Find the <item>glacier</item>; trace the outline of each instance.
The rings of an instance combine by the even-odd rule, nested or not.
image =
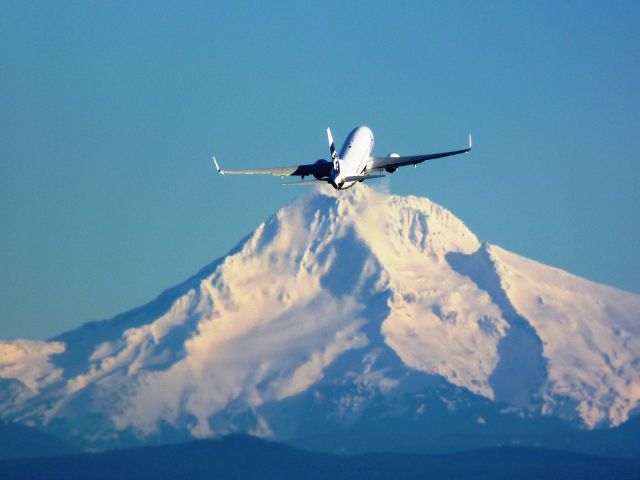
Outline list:
[[[595,283],[480,241],[454,214],[423,197],[388,195],[360,184],[344,193],[321,187],[303,194],[250,233],[228,254],[148,304],[105,321],[88,323],[46,342],[22,340],[0,342],[0,418],[33,425],[95,448],[177,439],[202,438],[241,432],[285,441],[358,427],[364,432],[373,423],[389,430],[400,421],[416,442],[435,429],[435,415],[454,415],[456,422],[476,431],[497,422],[560,421],[588,428],[620,425],[632,415],[640,399],[640,296]],[[454,423],[439,433],[458,429]]]

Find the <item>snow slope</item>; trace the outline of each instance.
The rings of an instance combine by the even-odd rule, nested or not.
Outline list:
[[[580,422],[587,426],[621,424],[638,404],[640,392],[640,296],[599,285],[483,243],[452,213],[424,198],[391,196],[360,185],[343,193],[325,189],[308,192],[261,225],[226,256],[146,305],[108,321],[90,323],[47,342],[0,342],[0,417],[32,423],[100,447],[122,443],[124,438],[142,441],[166,439],[167,432],[183,437],[205,437],[237,431],[282,439],[301,434],[294,432],[322,407],[323,419],[339,427],[363,422],[363,413],[385,398],[385,416],[397,408],[409,409],[403,395],[435,388],[461,389],[496,403],[506,415],[543,414]],[[292,415],[291,400],[310,401],[308,411]],[[412,407],[419,416],[433,405],[432,401]],[[457,406],[444,398],[440,400],[452,412]]]

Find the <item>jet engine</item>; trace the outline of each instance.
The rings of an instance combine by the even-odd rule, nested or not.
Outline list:
[[[386,172],[391,173],[395,172],[397,169],[397,167],[386,167],[385,170]],[[389,153],[387,156],[387,158],[397,158],[401,156],[397,153]]]
[[[325,178],[330,176],[332,167],[332,163],[323,159],[321,159],[316,161],[313,165],[313,175],[316,179],[320,179]]]

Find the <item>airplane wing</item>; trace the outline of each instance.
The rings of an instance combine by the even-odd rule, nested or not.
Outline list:
[[[363,174],[367,174],[384,169],[390,169],[394,170],[400,167],[410,165],[416,165],[425,161],[469,152],[472,148],[472,144],[471,135],[469,135],[469,148],[452,151],[422,155],[408,156],[370,157]]]
[[[222,170],[214,156],[213,161],[217,171],[222,175],[229,174],[261,174],[277,176],[299,176],[301,177],[313,175],[320,178],[329,177],[331,169],[331,163],[325,160],[319,160],[312,164],[304,164],[293,166],[252,169],[228,170]]]

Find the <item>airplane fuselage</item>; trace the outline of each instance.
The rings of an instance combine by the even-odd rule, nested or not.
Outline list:
[[[469,152],[472,147],[470,134],[467,148],[436,153],[402,156],[396,153],[391,153],[384,157],[373,157],[374,137],[372,132],[367,126],[358,126],[348,135],[339,153],[337,152],[331,130],[327,128],[327,137],[331,160],[320,159],[310,164],[302,164],[278,167],[231,170],[223,170],[213,156],[213,162],[218,173],[222,175],[229,174],[263,174],[279,176],[283,185],[313,185],[319,183],[328,183],[338,190],[349,188],[359,182],[384,177],[384,172],[391,174],[401,167],[411,165],[416,166],[426,161]],[[284,182],[285,177],[296,177],[302,178],[299,182]],[[305,177],[313,178],[305,181]]]
[[[367,126],[361,126],[354,129],[348,136],[341,149],[337,160],[338,168],[333,168],[331,172],[332,185],[337,189],[345,189],[354,185],[357,181],[345,181],[347,177],[359,176],[364,172],[372,152],[374,144],[374,137],[372,132]]]

